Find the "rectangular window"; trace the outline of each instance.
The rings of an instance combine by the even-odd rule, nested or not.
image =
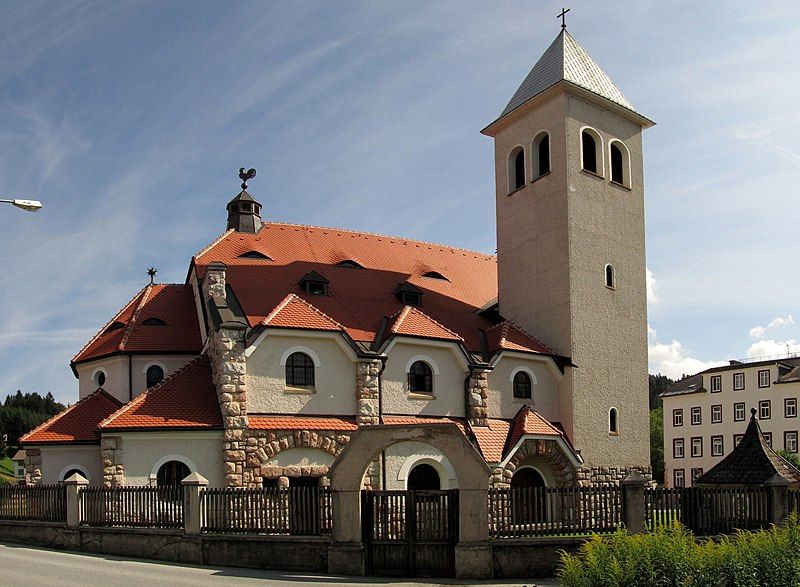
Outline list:
[[[745,381],[743,371],[738,373],[734,373],[733,377],[734,383],[733,389],[736,391],[745,390]]]
[[[684,458],[684,438],[673,439],[673,458]]]
[[[691,437],[691,457],[703,457],[703,446],[702,437]]]
[[[701,468],[692,468],[691,471],[691,477],[692,485],[694,485],[699,478],[703,475],[703,469]]]
[[[784,449],[789,452],[796,453],[798,452],[798,431],[785,431],[784,434]]]
[[[734,404],[734,421],[738,422],[739,421],[745,421],[745,402],[738,402]]]
[[[737,434],[733,436],[734,442],[734,447],[737,447],[741,441],[743,437],[743,435],[741,434]]]
[[[771,418],[771,400],[760,400],[759,403],[759,419],[766,420]]]
[[[767,370],[758,370],[758,388],[765,388],[770,386],[770,372],[767,368]]]
[[[683,426],[683,409],[673,409],[673,427],[678,427]]]
[[[721,375],[710,376],[710,388],[711,393],[718,393],[722,391],[721,379]]]
[[[701,407],[691,407],[691,425],[700,425],[702,422]]]
[[[787,398],[784,400],[785,408],[785,418],[793,418],[797,417],[797,398]]]
[[[770,432],[764,432],[763,434],[762,432],[765,441],[767,445],[771,448],[772,448],[772,433]]]
[[[711,423],[722,423],[722,405],[711,405]]]
[[[711,456],[723,456],[724,452],[724,445],[723,436],[711,436]]]
[[[674,487],[685,487],[685,474],[684,469],[674,469]]]

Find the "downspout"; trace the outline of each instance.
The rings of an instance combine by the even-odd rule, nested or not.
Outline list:
[[[133,398],[132,395],[132,354],[129,354],[129,362],[128,360],[129,366],[128,364],[129,370],[129,401],[132,401]]]
[[[381,368],[378,375],[379,380],[378,383],[378,414],[379,422],[382,422],[382,375],[385,369],[386,363],[386,359],[384,356],[381,360]],[[381,452],[381,469],[382,489],[386,491],[386,461],[385,448]]]

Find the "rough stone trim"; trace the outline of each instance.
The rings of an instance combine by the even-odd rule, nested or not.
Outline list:
[[[100,454],[103,466],[103,483],[105,487],[115,487],[124,485],[124,477],[123,454],[122,445],[123,441],[121,436],[106,436],[104,435],[101,440]]]
[[[472,370],[467,383],[467,402],[468,420],[471,426],[488,426],[488,370]]]
[[[369,362],[356,362],[356,393],[357,413],[356,418],[359,426],[375,425],[379,424],[379,380],[381,368],[381,362],[371,361]]]
[[[617,486],[630,472],[636,472],[645,476],[648,481],[652,482],[652,472],[651,467],[629,466],[602,466],[598,467],[584,467],[577,471],[577,482],[579,486]]]
[[[574,486],[578,477],[577,473],[567,457],[554,440],[542,440],[526,439],[520,446],[504,467],[495,467],[492,472],[491,485],[496,488],[507,488],[515,471],[534,459],[543,459],[549,464],[559,487]]]
[[[25,467],[25,480],[26,484],[36,485],[41,483],[42,474],[41,467],[42,463],[41,450],[38,448],[26,448]]]

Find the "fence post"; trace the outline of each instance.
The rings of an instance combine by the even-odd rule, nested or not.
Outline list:
[[[181,481],[184,495],[184,534],[200,534],[201,528],[201,510],[200,493],[202,489],[208,486],[208,480],[195,471]]]
[[[81,500],[80,489],[89,485],[89,481],[78,473],[75,473],[64,481],[66,496],[66,522],[68,527],[79,527],[81,519]]]
[[[623,502],[623,521],[629,533],[636,534],[640,534],[646,532],[646,512],[645,489],[649,479],[637,471],[632,471],[621,481]]]
[[[776,525],[780,525],[789,513],[789,481],[777,473],[769,479],[763,484],[768,488],[769,502],[770,522]]]

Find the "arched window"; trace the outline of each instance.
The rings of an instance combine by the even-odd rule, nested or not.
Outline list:
[[[615,140],[611,142],[609,147],[610,155],[611,181],[626,187],[630,187],[630,159],[627,147],[620,140]]]
[[[162,367],[158,365],[152,365],[147,368],[146,375],[146,384],[147,388],[151,388],[161,382],[164,378],[164,371]]]
[[[412,490],[441,490],[441,481],[438,471],[431,465],[424,462],[413,467],[408,476],[407,483],[407,489]]]
[[[618,412],[616,408],[612,407],[609,411],[609,433],[614,435],[619,433],[618,424]]]
[[[294,352],[287,358],[285,368],[287,386],[302,387],[313,387],[315,384],[315,374],[314,363],[310,356],[302,352]]]
[[[162,487],[171,487],[180,486],[183,479],[187,477],[190,473],[189,467],[184,462],[173,460],[165,463],[158,469],[156,477],[157,486]]]
[[[408,375],[408,383],[409,391],[421,393],[432,393],[432,371],[430,366],[424,361],[416,361],[411,366]]]
[[[606,287],[613,289],[616,287],[615,274],[615,268],[610,264],[605,265],[605,283]]]
[[[603,176],[602,153],[602,140],[599,134],[591,128],[584,128],[581,133],[582,168],[587,171],[599,175]]]
[[[532,388],[530,376],[525,371],[520,371],[515,374],[513,381],[513,394],[515,398],[527,399],[531,399],[531,392]]]
[[[533,178],[537,179],[551,171],[550,162],[550,144],[548,132],[543,131],[534,138],[532,145],[532,152],[533,164],[532,168],[533,174]]]
[[[517,147],[509,154],[508,171],[508,176],[509,194],[525,186],[525,162],[524,149],[521,147]]]

